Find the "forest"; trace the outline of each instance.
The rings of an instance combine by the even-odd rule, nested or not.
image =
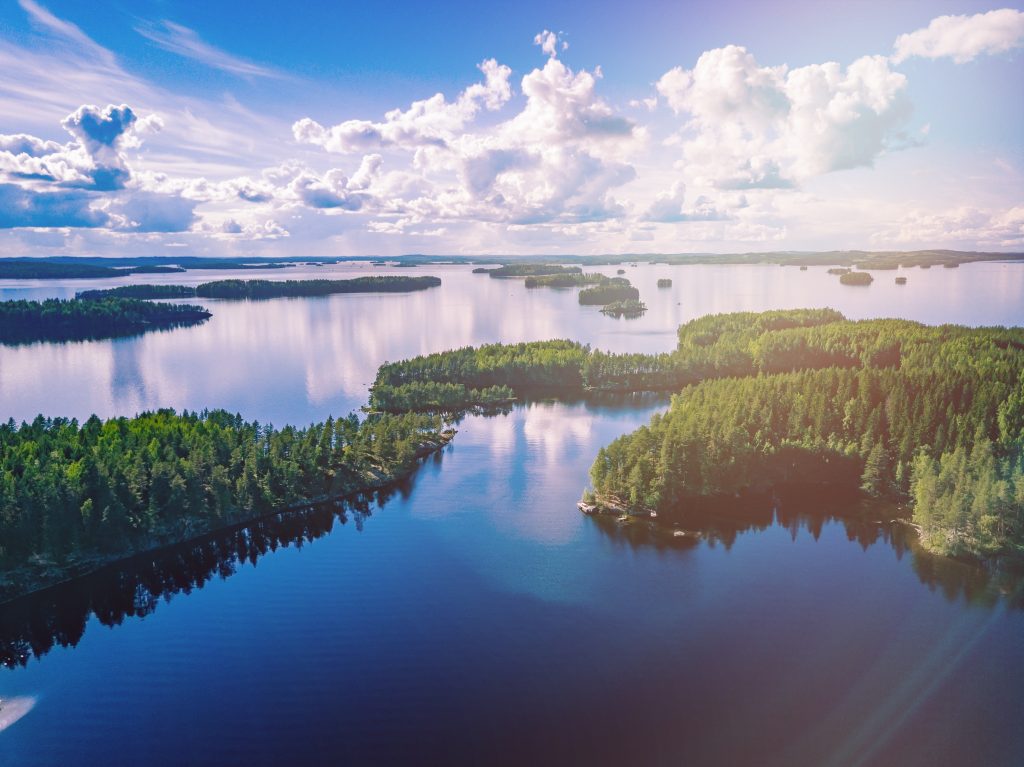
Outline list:
[[[868,286],[873,282],[873,278],[871,274],[867,272],[857,271],[848,271],[841,274],[839,278],[840,283],[844,285],[857,286]]]
[[[237,299],[258,299],[278,297],[310,297],[346,293],[383,292],[408,292],[427,289],[441,285],[440,278],[429,276],[370,276],[341,280],[329,280],[325,279],[272,281],[264,280],[223,280],[201,284],[195,288],[197,297]]]
[[[138,284],[105,289],[97,289],[76,292],[76,299],[93,301],[112,298],[157,299],[188,298],[196,298],[196,289],[190,286],[153,284]]]
[[[12,344],[44,340],[68,340],[120,336],[162,327],[168,327],[205,321],[212,315],[202,307],[184,304],[153,303],[136,299],[115,297],[96,300],[62,299],[48,299],[41,302],[22,300],[0,302],[0,342]]]
[[[1024,329],[932,327],[901,320],[849,321],[832,309],[725,314],[702,317],[679,327],[677,350],[661,354],[610,354],[567,341],[485,346],[432,354],[381,366],[370,396],[383,409],[397,391],[426,410],[454,411],[465,391],[465,408],[477,406],[473,391],[501,385],[518,394],[545,388],[571,395],[592,391],[677,391],[669,412],[601,450],[591,474],[598,500],[622,508],[676,511],[701,498],[767,491],[778,483],[820,482],[910,504],[924,544],[934,552],[980,556],[1024,553]],[[434,392],[426,383],[449,385]]]
[[[720,380],[706,380],[675,395],[668,412],[601,450],[590,474],[598,500],[627,508],[677,512],[704,498],[765,491],[782,482],[820,482],[855,488],[869,495],[908,501],[925,547],[940,553],[986,557],[1024,553],[1024,329],[931,327],[892,319],[857,322],[839,320],[817,325],[770,330],[761,334],[732,331],[716,335],[680,328],[680,353],[694,346],[703,349],[705,371],[731,376]],[[738,325],[727,314],[703,324]]]
[[[633,301],[639,301],[639,290],[631,285],[628,280],[621,278],[614,278],[600,284],[581,290],[578,296],[578,300],[581,305],[608,305],[616,302]]]
[[[635,318],[640,316],[647,311],[647,307],[645,303],[636,299],[628,299],[613,302],[606,305],[601,308],[601,313],[618,318],[624,317],[629,318]]]
[[[505,278],[539,276],[561,274],[578,274],[583,272],[579,266],[566,266],[550,264],[520,263],[513,264],[506,264],[494,269],[484,269],[479,271],[473,270],[477,273],[485,273],[494,278]]]
[[[158,299],[165,298],[194,298],[257,299],[279,297],[312,297],[344,293],[381,292],[411,292],[441,285],[440,278],[426,276],[411,277],[401,276],[370,276],[341,280],[289,280],[281,281],[229,279],[204,283],[196,286],[141,284],[78,292],[77,298],[91,300],[113,297],[119,298]]]
[[[6,585],[0,584],[0,599],[60,579],[69,569],[178,541],[271,512],[387,485],[414,469],[418,458],[443,446],[453,435],[438,417],[414,414],[369,416],[362,422],[354,415],[301,428],[287,427],[277,429],[221,411],[196,413],[161,410],[128,418],[76,420],[36,418],[32,423],[0,425],[0,566],[4,568]]]

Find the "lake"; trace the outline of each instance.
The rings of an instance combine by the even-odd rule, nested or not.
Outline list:
[[[506,415],[466,417],[454,442],[387,498],[267,520],[127,564],[0,608],[0,694],[9,716],[0,708],[0,764],[496,764],[1019,765],[1024,757],[1024,593],[1018,580],[922,554],[897,529],[865,522],[855,503],[836,499],[785,498],[778,508],[737,509],[716,521],[705,542],[685,545],[647,530],[584,517],[574,508],[597,450],[667,406],[664,399],[649,396],[525,403]],[[207,271],[112,280],[0,281],[0,298],[40,298],[129,282],[189,284],[231,277],[289,279],[385,274],[435,274],[442,287],[408,295],[356,295],[247,302],[200,300],[215,316],[205,324],[117,340],[0,347],[0,418],[134,414],[141,409],[222,407],[278,425],[319,420],[359,408],[380,362],[466,345],[564,337],[612,351],[668,351],[679,323],[712,312],[830,305],[853,319],[893,315],[935,324],[1024,324],[1024,264],[984,263],[949,269],[878,271],[870,288],[844,287],[822,267],[734,266],[624,266],[650,309],[642,319],[617,321],[576,303],[575,290],[525,289],[521,280],[495,280],[455,265],[392,269],[355,264],[235,273]],[[658,277],[672,277],[673,288],[657,289]]]

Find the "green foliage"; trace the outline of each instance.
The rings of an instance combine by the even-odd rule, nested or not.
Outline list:
[[[23,300],[0,302],[0,343],[15,343],[39,340],[65,340],[82,338],[107,337],[135,333],[154,328],[203,321],[211,316],[208,311],[196,305],[156,303],[126,298],[105,298],[98,300],[70,300],[50,299],[40,302]]]
[[[582,273],[582,269],[577,266],[566,266],[550,264],[521,263],[506,264],[494,269],[480,270],[486,272],[490,277],[497,278],[523,277],[562,274],[575,274]]]
[[[624,280],[609,280],[609,281],[581,290],[578,297],[580,305],[607,305],[617,302],[633,300],[639,301],[639,290]]]
[[[598,273],[581,273],[577,271],[537,276],[531,275],[525,279],[525,288],[551,287],[556,288],[574,287],[601,284],[610,281],[608,277]]]
[[[542,387],[582,389],[581,372],[584,362],[590,353],[589,347],[565,340],[555,340],[505,345],[495,344],[465,348],[417,357],[394,363],[386,363],[379,368],[370,396],[381,386],[400,387],[413,383],[449,383],[477,389],[500,386],[516,389]]]
[[[441,285],[441,279],[431,276],[369,276],[343,280],[290,280],[280,281],[231,279],[200,284],[195,290],[198,297],[236,299],[258,299],[278,297],[305,297],[320,296],[343,293],[384,292],[407,292],[427,289]]]
[[[629,300],[616,301],[606,305],[600,310],[603,313],[617,318],[622,317],[633,318],[641,316],[647,309],[646,304],[641,301],[634,299],[627,299]]]
[[[119,277],[129,272],[124,269],[117,269],[106,266],[77,263],[67,263],[27,259],[23,260],[0,260],[0,278],[7,279],[58,279]]]
[[[873,281],[873,277],[867,272],[857,272],[849,271],[840,275],[840,283],[845,285],[856,286],[865,286],[870,285]]]
[[[515,399],[515,393],[510,387],[502,385],[479,389],[467,388],[464,384],[430,381],[415,381],[401,385],[375,384],[371,391],[369,410],[398,413],[405,412],[438,412],[455,413],[473,408],[493,408],[510,403]]]
[[[82,300],[99,300],[107,298],[165,299],[174,298],[191,298],[196,297],[196,289],[192,286],[148,284],[139,284],[106,289],[79,291],[75,297]]]
[[[1024,483],[1021,460],[1024,428],[1024,330],[997,328],[928,327],[899,320],[852,322],[834,320],[827,311],[710,317],[680,328],[680,349],[663,364],[682,372],[687,355],[692,355],[691,376],[740,376],[702,382],[677,394],[668,413],[602,449],[591,471],[598,495],[653,509],[677,508],[696,497],[764,490],[779,482],[806,481],[838,483],[875,496],[911,496],[926,546],[946,552],[985,554],[1020,550],[1024,541]]]
[[[32,423],[0,425],[0,560],[9,566],[38,556],[59,561],[76,552],[122,551],[195,536],[200,532],[315,499],[338,496],[384,483],[410,470],[419,455],[442,440],[440,419],[417,414],[371,416],[361,424],[355,415],[299,429],[289,426],[279,430],[221,411],[177,414],[169,409],[104,421],[94,417],[82,424],[72,420],[36,418]]]

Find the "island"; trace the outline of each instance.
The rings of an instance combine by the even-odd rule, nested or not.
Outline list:
[[[907,277],[903,276],[899,276],[895,278],[895,284],[899,285],[903,285],[907,284]]]
[[[647,311],[647,305],[637,299],[627,299],[612,302],[602,307],[600,311],[604,314],[618,318],[622,317],[629,318],[635,318],[640,316]]]
[[[477,273],[485,273],[494,278],[508,278],[563,274],[581,273],[583,268],[576,266],[568,266],[552,264],[515,263],[503,265],[494,269],[473,270]]]
[[[610,278],[598,273],[564,272],[555,274],[531,276],[526,277],[525,287],[530,289],[544,287],[561,288],[589,286],[608,282]]]
[[[107,297],[97,300],[67,299],[48,299],[40,302],[23,300],[0,302],[0,342],[8,345],[38,341],[76,340],[130,335],[155,329],[200,323],[209,318],[211,313],[198,305],[157,303],[130,298]]]
[[[856,286],[868,286],[873,282],[873,278],[869,272],[856,272],[850,271],[840,275],[840,283],[845,285]]]
[[[594,493],[584,501],[596,510],[617,514],[654,514],[665,524],[687,525],[687,514],[714,502],[759,495],[769,499],[778,486],[818,486],[906,504],[909,514],[896,520],[919,529],[921,545],[935,553],[992,560],[1024,557],[1024,328],[931,327],[904,320],[850,321],[834,310],[795,310],[708,316],[680,326],[676,351],[660,354],[609,354],[567,341],[466,348],[383,365],[374,384],[400,387],[428,381],[460,384],[467,390],[506,385],[521,397],[537,391],[575,398],[589,391],[677,391],[669,412],[600,451],[591,474]]]
[[[196,286],[138,284],[100,290],[81,291],[76,296],[81,299],[94,300],[112,297],[148,299],[187,298],[258,299],[281,297],[313,297],[345,293],[394,292],[413,292],[439,286],[441,282],[440,278],[429,276],[368,276],[342,280],[285,280],[281,281],[229,279],[204,283]]]
[[[993,565],[1024,559],[1024,328],[931,327],[904,320],[849,321],[832,309],[808,309],[706,316],[679,326],[676,350],[659,354],[610,354],[567,340],[469,347],[383,364],[372,387],[365,421],[354,415],[309,427],[273,429],[221,411],[179,414],[169,410],[104,421],[94,417],[83,423],[57,418],[0,426],[0,601],[95,568],[107,562],[259,517],[386,485],[414,470],[420,458],[443,447],[455,434],[448,424],[471,408],[494,408],[534,394],[572,399],[597,391],[674,393],[669,410],[601,449],[594,462],[584,510],[655,520],[666,529],[686,531],[709,506],[770,500],[784,488],[820,488],[888,501],[894,524],[918,533],[922,547],[936,554],[986,560]]]
[[[455,434],[438,417],[414,414],[370,416],[362,422],[354,415],[299,428],[289,426],[277,429],[222,411],[196,413],[161,410],[128,418],[75,420],[39,418],[17,427],[13,422],[0,425],[0,602],[95,570],[107,563],[289,509],[303,509],[333,499],[388,486],[412,472],[423,457],[442,448]]]
[[[580,305],[597,305],[601,306],[623,301],[639,301],[639,290],[631,285],[628,280],[617,278],[581,290],[578,297]]]
[[[672,278],[659,278],[657,281],[657,288],[668,288],[672,287],[673,283]]]
[[[146,284],[121,286],[114,288],[80,291],[76,293],[76,299],[92,301],[114,298],[157,299],[193,298],[197,295],[195,287],[178,285]]]

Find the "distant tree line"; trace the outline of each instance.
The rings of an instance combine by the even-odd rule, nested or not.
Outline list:
[[[200,322],[212,316],[206,309],[195,305],[155,303],[135,299],[114,297],[88,301],[76,299],[69,300],[49,299],[40,302],[23,300],[0,302],[0,342],[15,343],[43,340],[66,340],[107,337],[136,333],[155,328]]]

